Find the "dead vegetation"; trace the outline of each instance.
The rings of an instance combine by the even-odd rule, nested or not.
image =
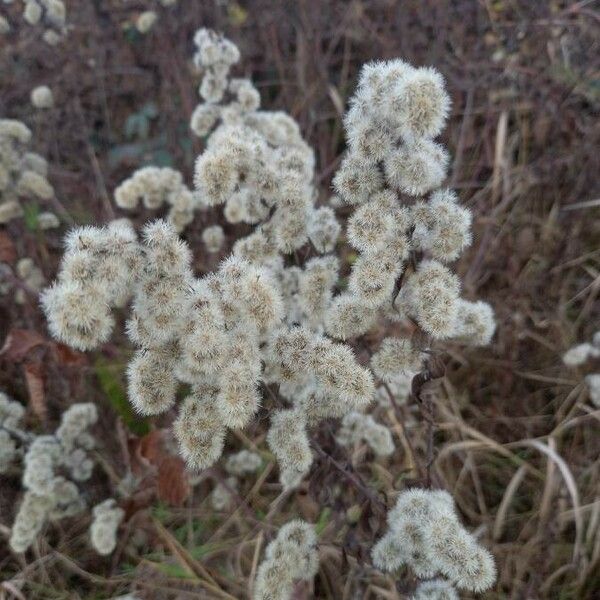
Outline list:
[[[127,403],[122,374],[132,351],[125,338],[115,338],[99,352],[82,355],[49,340],[35,294],[25,288],[27,302],[18,306],[11,294],[0,297],[0,389],[28,406],[27,419],[39,431],[52,430],[61,411],[74,401],[95,401],[100,409],[98,463],[88,492],[90,501],[129,483],[126,472],[135,473],[137,482],[124,504],[126,515],[115,554],[102,560],[88,547],[86,518],[70,519],[48,529],[25,559],[7,551],[6,535],[18,496],[18,481],[0,476],[0,598],[107,598],[134,591],[142,598],[246,598],[264,549],[279,525],[295,515],[317,524],[321,567],[313,588],[299,584],[296,598],[409,598],[415,583],[409,573],[397,582],[372,568],[368,550],[385,529],[385,513],[397,490],[420,483],[450,490],[466,523],[495,555],[499,574],[498,585],[483,598],[594,599],[600,594],[600,411],[591,404],[582,377],[600,366],[598,360],[576,369],[564,367],[560,357],[572,344],[589,339],[600,323],[599,82],[600,13],[596,2],[456,1],[412,1],[184,2],[172,9],[158,9],[160,20],[146,37],[134,31],[132,24],[148,3],[96,0],[70,8],[71,31],[64,42],[50,51],[30,28],[18,28],[2,38],[0,48],[0,116],[23,119],[33,130],[36,150],[47,157],[57,198],[54,209],[64,223],[60,230],[41,232],[36,226],[37,207],[31,203],[24,219],[0,228],[0,261],[14,266],[17,257],[32,256],[49,281],[56,273],[64,230],[71,224],[106,221],[116,215],[110,196],[120,181],[142,164],[177,165],[190,179],[194,157],[203,146],[187,129],[199,82],[189,59],[192,34],[199,25],[221,29],[243,49],[245,72],[255,80],[268,107],[283,107],[299,121],[304,137],[316,148],[321,196],[325,199],[344,144],[340,118],[362,62],[399,56],[418,65],[434,65],[445,75],[454,104],[445,141],[453,155],[450,182],[475,215],[475,243],[458,267],[468,295],[492,302],[499,322],[493,345],[480,351],[451,345],[426,380],[419,381],[408,404],[379,410],[401,450],[389,459],[372,461],[365,447],[351,454],[335,443],[332,424],[324,423],[314,441],[315,461],[307,484],[292,494],[281,494],[261,417],[228,447],[258,450],[265,468],[236,492],[234,509],[216,513],[207,501],[211,488],[226,477],[219,466],[190,479],[170,447],[169,418],[144,422],[134,417]],[[29,104],[29,91],[42,83],[52,88],[56,106],[40,113]],[[194,265],[199,274],[212,270],[220,258],[197,252]],[[198,250],[203,223],[195,221],[184,236]],[[0,13],[12,18],[16,7],[2,4]],[[235,235],[235,227],[222,222],[226,234]]]

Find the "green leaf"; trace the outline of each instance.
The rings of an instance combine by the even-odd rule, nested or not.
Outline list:
[[[35,203],[31,203],[24,206],[24,220],[26,227],[29,231],[36,231],[38,228],[38,217],[40,213],[39,206]]]
[[[134,412],[127,398],[127,394],[123,382],[121,366],[117,364],[112,364],[101,356],[95,362],[94,369],[100,383],[101,388],[110,401],[112,405],[130,431],[138,435],[144,435],[148,433],[150,429],[147,420],[139,417]]]
[[[327,507],[323,509],[315,526],[316,535],[320,535],[325,528],[329,521],[331,514],[331,509]]]

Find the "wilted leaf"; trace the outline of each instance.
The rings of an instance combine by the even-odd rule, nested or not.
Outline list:
[[[6,263],[12,265],[16,262],[17,254],[16,249],[12,240],[9,236],[5,231],[0,231],[0,262]]]
[[[64,366],[80,366],[88,363],[86,356],[82,353],[72,349],[64,344],[60,343],[53,343],[53,349],[58,363]]]
[[[163,459],[159,467],[157,482],[157,494],[159,499],[171,505],[177,506],[181,506],[190,494],[190,488],[185,468],[185,463],[180,457],[174,456],[168,456]]]
[[[164,442],[164,438],[162,430],[158,429],[150,432],[137,440],[136,441],[134,456],[154,466],[159,466],[167,454],[165,451]]]
[[[8,333],[3,347],[0,351],[0,357],[16,362],[21,361],[27,357],[34,347],[47,346],[48,340],[40,334],[33,330],[13,329]]]
[[[43,364],[40,362],[29,362],[24,365],[24,373],[29,396],[29,401],[35,415],[41,420],[45,420],[47,415],[47,407],[44,386],[44,379]]]

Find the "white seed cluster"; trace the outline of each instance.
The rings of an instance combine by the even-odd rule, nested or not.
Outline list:
[[[573,346],[563,354],[562,358],[563,362],[566,366],[573,367],[579,366],[583,364],[588,360],[592,358],[596,358],[600,357],[600,330],[593,335],[591,343],[586,342]]]
[[[207,103],[212,104],[220,102],[228,86],[228,79],[230,68],[240,60],[240,52],[234,43],[213,31],[208,29],[202,28],[195,33],[194,40],[197,50],[194,56],[194,64],[203,71],[203,77],[199,92],[201,96]]]
[[[440,574],[444,576],[458,588],[476,592],[485,591],[493,585],[496,579],[496,571],[493,558],[459,522],[453,499],[447,492],[416,489],[400,493],[395,506],[388,514],[388,533],[373,547],[372,556],[375,566],[384,571],[394,571],[404,565],[409,565],[418,578],[430,578]]]
[[[280,253],[290,253],[310,241],[319,253],[331,252],[341,229],[332,210],[328,207],[314,208],[314,153],[302,138],[297,123],[288,115],[282,112],[259,111],[260,95],[250,80],[229,77],[230,67],[239,61],[240,53],[233,43],[212,31],[201,28],[194,38],[198,49],[194,58],[204,74],[199,92],[204,101],[196,107],[191,119],[191,129],[200,137],[208,136],[205,152],[198,157],[195,169],[195,185],[200,196],[211,206],[224,205],[224,217],[230,223],[245,223],[258,225],[253,233],[237,242],[235,253],[258,264],[269,263]]]
[[[264,379],[268,383],[279,383],[279,394],[292,404],[292,408],[275,411],[271,418],[271,425],[267,438],[268,444],[279,462],[281,482],[285,490],[297,486],[312,464],[312,456],[309,443],[308,428],[313,427],[326,418],[339,418],[351,412],[362,409],[372,401],[374,394],[374,383],[370,371],[358,364],[351,349],[345,345],[337,343],[304,327],[283,327],[274,334],[270,341],[265,359],[266,363]]]
[[[376,390],[375,399],[378,405],[383,408],[388,408],[393,405],[389,394],[392,395],[396,404],[401,405],[406,403],[410,396],[414,374],[399,374],[390,381],[379,385]]]
[[[97,421],[97,412],[94,404],[74,404],[62,415],[61,424],[53,435],[33,436],[17,429],[18,421],[23,410],[15,407],[15,402],[7,409],[7,404],[0,399],[0,414],[10,414],[9,419],[5,417],[0,431],[7,431],[12,437],[22,441],[26,440],[28,445],[23,461],[23,485],[26,491],[13,524],[10,545],[15,552],[23,552],[31,545],[47,520],[52,521],[77,514],[85,509],[85,503],[75,482],[87,481],[91,477],[93,465],[88,453],[94,446],[94,439],[86,430]],[[58,473],[66,473],[69,478]],[[11,418],[13,423],[6,424]]]
[[[224,482],[220,482],[212,489],[210,496],[210,502],[213,509],[217,511],[221,511],[228,510],[232,504],[232,491],[237,492],[238,486],[238,479],[232,476],[227,478]]]
[[[158,16],[156,12],[151,10],[147,10],[139,14],[135,22],[135,26],[138,32],[143,35],[148,33],[154,26],[158,20]]]
[[[46,160],[38,154],[28,151],[32,135],[28,127],[20,121],[9,119],[0,119],[0,224],[4,224],[24,215],[21,199],[34,199],[44,201],[50,201],[54,196],[54,189],[48,181],[48,166]],[[42,213],[46,216],[38,223],[40,227],[44,229],[58,226],[58,220],[53,213]]]
[[[12,400],[4,393],[0,391],[0,474],[8,472],[18,459],[22,456],[23,450],[20,443],[20,437],[15,438],[14,432],[17,432],[17,437],[21,432],[20,423],[23,417],[25,410],[23,406],[17,402]]]
[[[33,259],[29,257],[25,257],[18,260],[15,270],[17,276],[27,287],[36,292],[40,292],[46,284],[45,278],[40,268],[34,263]],[[26,301],[26,296],[24,290],[20,288],[15,291],[15,302],[18,304],[24,304]],[[2,288],[0,288],[0,293],[2,293]]]
[[[131,283],[141,264],[141,255],[132,226],[127,220],[119,220],[105,227],[81,227],[68,234],[66,240],[66,252],[62,261],[57,281],[42,293],[41,302],[47,317],[50,331],[55,338],[78,349],[85,350],[93,348],[106,341],[112,332],[114,321],[111,311],[111,307],[123,305],[131,296]]]
[[[385,382],[392,382],[400,375],[414,375],[421,370],[423,362],[422,354],[414,348],[410,340],[405,338],[394,338],[388,337],[383,340],[379,348],[371,358],[371,367],[375,375],[381,380]]]
[[[204,206],[199,196],[194,194],[185,185],[181,173],[169,167],[159,167],[149,166],[141,168],[134,172],[132,176],[123,182],[115,189],[114,198],[117,206],[128,211],[136,209],[140,203],[147,209],[156,210],[166,205],[170,206],[167,219],[179,233],[193,220],[195,210]]]
[[[595,407],[600,408],[600,374],[590,374],[585,377],[585,381],[588,388],[589,395],[591,400]]]
[[[332,255],[310,258],[302,268],[295,266],[274,268],[278,280],[283,294],[286,320],[289,325],[300,324],[319,333],[323,330],[323,323],[326,312],[332,301],[334,287],[338,279],[339,259]]]
[[[318,571],[319,563],[316,534],[313,526],[301,520],[293,520],[280,528],[276,538],[267,546],[264,559],[259,567],[254,585],[253,600],[288,600],[292,598],[294,581],[302,580],[311,581]]]
[[[367,415],[357,412],[353,412],[346,415],[342,420],[342,427],[337,431],[336,439],[339,444],[346,447],[355,445],[361,442],[365,443],[369,446],[376,456],[385,457],[393,454],[395,447],[393,442],[391,433],[387,427],[376,422],[371,415]]]
[[[225,462],[224,468],[229,475],[241,477],[245,475],[254,473],[260,469],[262,465],[262,457],[257,453],[245,449],[229,456]]]
[[[577,367],[582,365],[591,359],[600,357],[600,331],[597,331],[592,337],[591,343],[586,342],[578,344],[572,347],[563,354],[562,359],[563,363],[569,367]],[[590,400],[595,407],[600,408],[600,374],[587,374],[584,379],[589,395]]]
[[[42,37],[44,41],[50,45],[56,45],[67,32],[66,15],[66,6],[64,0],[24,0],[23,18],[28,24],[33,26],[42,25],[45,29]]]
[[[82,349],[91,349],[106,341],[112,332],[114,321],[111,309],[132,297],[132,314],[127,326],[129,337],[138,348],[128,370],[130,400],[137,411],[145,415],[161,414],[174,406],[179,382],[191,384],[191,392],[182,405],[174,427],[183,455],[191,466],[202,468],[212,465],[221,455],[227,428],[244,427],[252,419],[260,403],[258,387],[262,369],[260,343],[282,322],[283,306],[278,287],[268,271],[233,256],[222,263],[217,273],[198,280],[192,275],[190,250],[169,223],[159,220],[150,223],[143,229],[143,240],[139,242],[130,224],[121,220],[102,228],[84,227],[70,233],[57,282],[42,293],[42,303],[53,335],[67,344]]]
[[[471,242],[471,213],[461,205],[453,191],[439,188],[445,176],[448,159],[447,151],[433,140],[443,129],[450,103],[441,75],[431,68],[414,68],[400,60],[366,64],[361,71],[358,87],[344,120],[349,150],[334,178],[334,187],[343,201],[356,206],[347,226],[348,241],[360,253],[353,265],[346,292],[334,299],[326,318],[326,330],[332,336],[344,339],[361,335],[368,331],[380,313],[389,318],[412,318],[428,334],[436,339],[455,338],[467,343],[481,345],[489,343],[495,328],[492,309],[483,302],[472,303],[460,299],[460,280],[443,264],[455,260]],[[417,266],[404,274],[409,255]],[[428,200],[419,200],[426,194],[430,194]]]
[[[220,251],[225,241],[225,235],[221,226],[217,225],[213,225],[204,229],[202,233],[202,240],[205,245],[208,252],[211,253],[216,253]]]
[[[229,455],[225,461],[224,468],[229,475],[224,481],[218,483],[213,489],[210,495],[210,501],[211,505],[215,510],[222,511],[230,508],[232,504],[232,492],[237,492],[239,485],[238,477],[242,478],[259,470],[262,465],[262,460],[259,454],[244,449],[234,454]]]
[[[93,519],[90,528],[90,537],[92,545],[98,554],[103,555],[107,555],[112,553],[116,546],[117,540],[116,534],[119,526],[125,515],[124,510],[117,506],[115,500],[110,498],[97,505],[93,509]]]
[[[411,599],[412,600],[459,600],[459,596],[454,587],[449,582],[442,579],[434,579],[436,580],[425,581],[420,583]]]
[[[31,91],[31,102],[34,107],[38,109],[47,109],[52,108],[54,104],[54,100],[53,95],[51,90],[48,86],[42,85],[35,88]]]

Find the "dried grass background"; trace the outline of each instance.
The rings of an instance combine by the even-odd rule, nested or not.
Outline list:
[[[191,63],[193,32],[202,25],[222,30],[239,46],[243,57],[237,72],[253,77],[267,108],[285,109],[299,121],[303,134],[316,151],[322,201],[330,195],[330,182],[344,147],[341,117],[363,62],[397,56],[418,65],[433,65],[444,74],[454,104],[444,139],[454,157],[449,180],[475,216],[475,243],[458,264],[466,295],[490,301],[497,312],[498,331],[490,348],[473,350],[451,345],[442,359],[446,369],[407,404],[384,414],[399,450],[392,460],[375,462],[363,452],[351,456],[334,445],[331,426],[324,426],[316,438],[317,457],[308,482],[292,496],[280,496],[274,461],[264,451],[264,410],[255,426],[231,439],[230,448],[259,447],[268,463],[263,473],[242,487],[234,512],[214,513],[206,499],[214,481],[224,476],[218,467],[204,473],[180,508],[155,498],[154,438],[130,422],[122,404],[122,376],[131,348],[118,336],[95,356],[84,357],[41,341],[0,355],[0,388],[29,406],[29,422],[37,431],[51,430],[61,410],[74,401],[97,401],[101,411],[99,462],[86,493],[91,504],[114,490],[128,465],[152,474],[127,504],[128,517],[113,557],[100,559],[85,542],[89,516],[66,520],[48,529],[25,560],[10,553],[5,540],[19,492],[19,480],[0,478],[0,598],[108,598],[133,589],[143,598],[245,598],[265,546],[278,525],[297,515],[319,524],[321,567],[313,588],[298,587],[297,599],[408,598],[415,582],[408,572],[397,582],[372,570],[367,551],[382,531],[392,492],[425,479],[452,492],[465,522],[496,555],[499,584],[484,599],[600,599],[600,411],[589,402],[582,375],[599,370],[598,360],[580,370],[563,367],[560,354],[600,328],[600,14],[597,1],[513,0],[289,0],[180,0],[178,7],[162,10],[155,1],[71,0],[68,19],[72,28],[65,42],[52,50],[41,41],[39,31],[20,22],[16,5],[0,5],[17,30],[0,39],[0,116],[23,119],[34,130],[34,149],[47,157],[58,200],[55,209],[66,224],[103,222],[115,216],[110,194],[119,182],[142,164],[160,162],[181,169],[190,183],[194,157],[204,146],[187,131],[199,81]],[[0,230],[2,260],[14,263],[14,255],[33,257],[49,281],[55,274],[65,228],[41,234],[19,219]],[[0,345],[16,330],[47,334],[34,294],[23,307],[9,297],[0,297]],[[55,95],[55,109],[35,112],[28,101],[31,88],[49,84]],[[138,13],[156,6],[161,18],[150,34],[142,37],[130,28]],[[196,249],[203,226],[219,220],[216,214],[194,222],[184,235]],[[196,272],[212,270],[216,260],[196,252]],[[43,381],[43,393],[32,393],[32,381]],[[169,418],[154,421],[157,428],[168,425]]]

